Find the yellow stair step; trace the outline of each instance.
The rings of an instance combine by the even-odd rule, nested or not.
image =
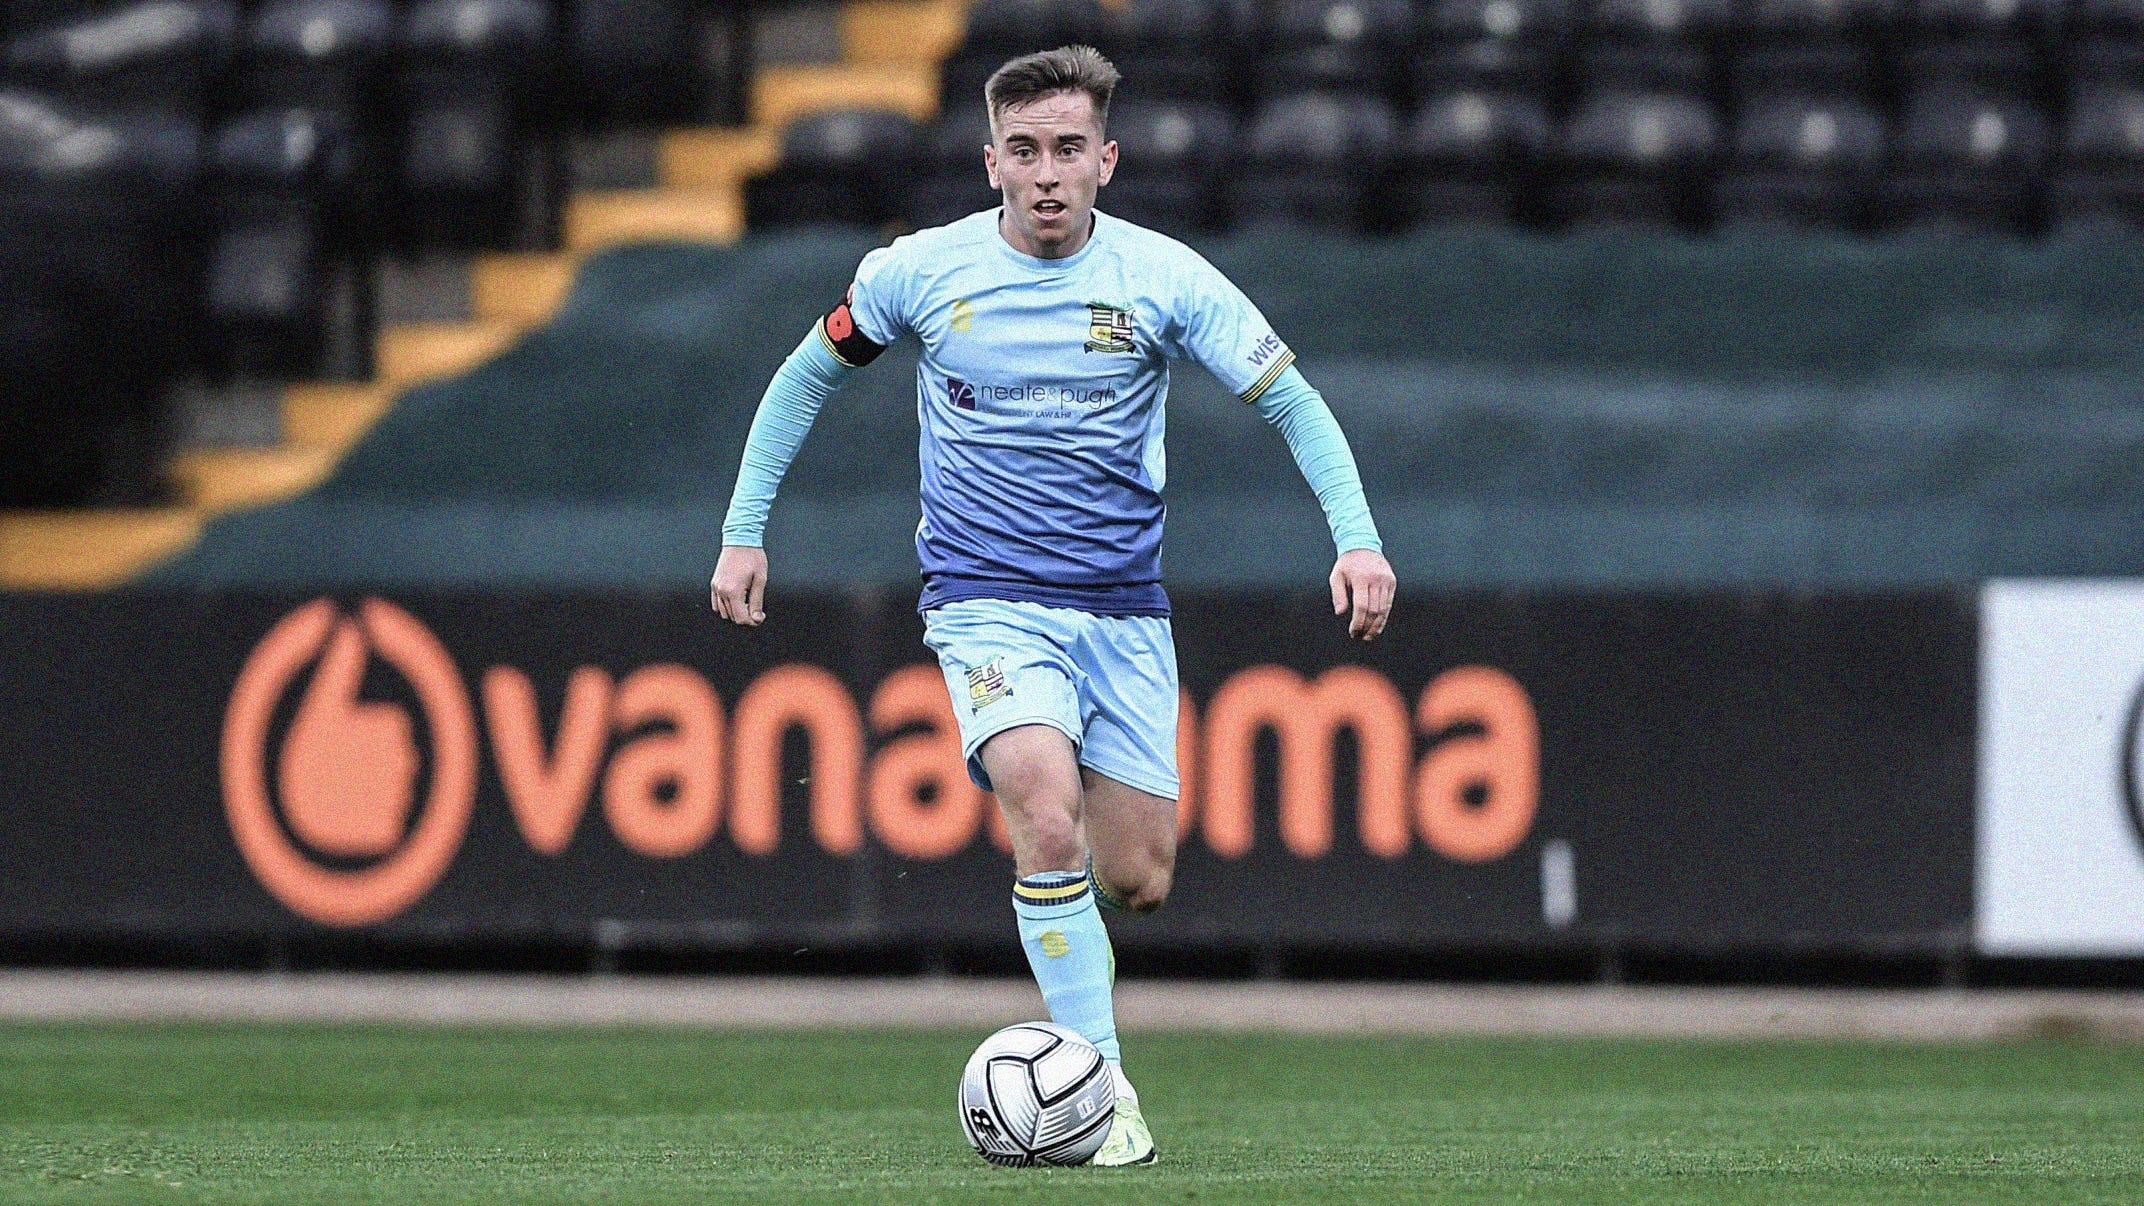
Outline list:
[[[471,280],[472,315],[479,321],[504,321],[532,327],[548,322],[563,304],[571,288],[579,263],[578,257],[558,254],[497,254],[478,257],[473,266]]]
[[[390,388],[370,383],[298,383],[285,388],[281,406],[284,441],[290,445],[346,449],[357,441],[393,406],[394,394]]]
[[[958,46],[965,32],[966,0],[850,0],[842,9],[842,44],[849,63],[920,62],[936,66]]]
[[[730,244],[742,236],[744,226],[743,199],[738,186],[630,190],[581,194],[572,199],[565,221],[567,246],[575,252],[587,253],[618,244],[675,241]]]
[[[180,454],[173,462],[169,472],[196,508],[212,514],[264,505],[296,495],[322,482],[340,458],[339,448],[282,446],[274,448],[199,449]]]
[[[0,514],[0,588],[27,590],[87,590],[114,587],[198,541],[203,517],[190,509],[164,509],[19,512]]]
[[[776,163],[780,154],[779,132],[769,127],[752,127],[741,129],[687,129],[668,132],[659,141],[659,177],[665,185],[676,187],[732,187],[744,179],[764,173]]]
[[[760,69],[753,81],[752,115],[755,121],[779,130],[801,116],[841,108],[884,108],[904,113],[918,122],[933,121],[938,110],[938,76],[934,62],[885,62],[845,66],[772,66]]]
[[[494,320],[465,323],[425,323],[399,324],[382,329],[376,340],[376,379],[379,384],[403,387],[467,372],[508,349],[524,328],[519,324]]]

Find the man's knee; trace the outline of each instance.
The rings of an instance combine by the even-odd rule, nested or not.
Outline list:
[[[1150,913],[1158,909],[1166,900],[1172,885],[1174,852],[1173,845],[1142,851],[1141,856],[1128,865],[1096,870],[1096,876],[1113,901],[1120,903],[1126,910],[1137,913]]]
[[[993,738],[984,746],[983,757],[997,797],[1015,833],[1016,841],[1027,848],[1022,852],[1047,868],[1077,869],[1086,854],[1078,823],[1079,783],[1069,755],[1049,737],[1063,738],[1053,728],[1041,734],[1016,728]]]

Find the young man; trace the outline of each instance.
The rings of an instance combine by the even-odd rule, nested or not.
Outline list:
[[[925,584],[919,605],[959,716],[969,774],[1001,802],[1016,857],[1015,911],[1022,943],[1052,1018],[1093,1040],[1110,1062],[1120,1095],[1117,1116],[1095,1164],[1151,1163],[1156,1149],[1121,1064],[1112,1006],[1113,953],[1096,903],[1143,912],[1159,907],[1169,890],[1175,849],[1177,672],[1159,561],[1164,509],[1163,411],[1171,359],[1195,358],[1278,428],[1325,510],[1340,555],[1329,579],[1335,613],[1349,613],[1350,635],[1369,641],[1383,629],[1395,589],[1345,436],[1257,308],[1219,272],[1183,244],[1093,210],[1119,154],[1103,133],[1117,71],[1094,49],[1077,45],[1008,61],[985,85],[993,138],[982,158],[1003,206],[906,237],[865,256],[846,299],[824,317],[773,377],[750,430],[711,588],[715,610],[740,625],[761,624],[768,568],[761,535],[775,491],[821,404],[846,376],[910,331],[924,344],[918,373],[923,515],[915,536]]]

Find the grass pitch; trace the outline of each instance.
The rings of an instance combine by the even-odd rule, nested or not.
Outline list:
[[[998,1170],[966,1149],[952,1106],[958,1071],[980,1033],[807,1033],[89,1025],[0,1027],[0,1202],[696,1202],[1072,1203],[1077,1202],[2144,1203],[2144,1048],[2058,1043],[1958,1046],[1131,1035],[1126,1048],[1164,1159],[1153,1169]]]

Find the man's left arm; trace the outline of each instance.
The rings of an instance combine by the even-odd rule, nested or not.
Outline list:
[[[1350,614],[1349,635],[1369,642],[1385,629],[1396,589],[1396,577],[1382,552],[1382,543],[1369,509],[1351,447],[1325,400],[1291,363],[1252,400],[1258,412],[1282,434],[1297,465],[1322,506],[1339,555],[1329,579],[1335,614]]]

